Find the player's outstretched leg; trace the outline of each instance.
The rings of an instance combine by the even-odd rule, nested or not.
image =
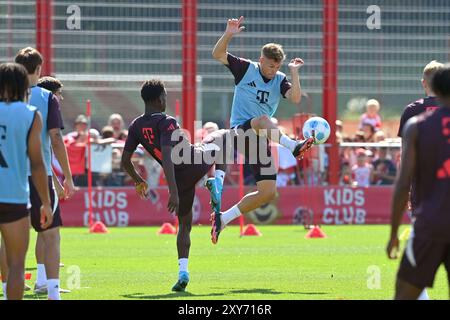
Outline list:
[[[234,153],[231,144],[232,138],[230,130],[219,130],[212,133],[202,140],[206,150],[214,150],[215,154],[215,177],[207,179],[204,186],[209,190],[211,207],[213,212],[210,220],[213,226],[211,232],[211,237],[213,244],[217,243],[218,237],[221,230],[221,224],[220,220],[221,210],[221,201],[226,170],[227,163],[233,160]]]
[[[172,291],[177,292],[184,292],[189,282],[189,273],[187,272],[179,272],[179,276],[178,280],[174,286],[172,287]]]
[[[312,137],[309,138],[304,140],[297,140],[296,143],[297,143],[293,151],[292,152],[294,157],[300,159],[302,159],[303,158],[306,151],[310,149],[313,145],[314,141],[314,138]]]
[[[222,223],[222,214],[219,212],[213,212],[210,217],[210,221],[212,225],[211,230],[211,240],[213,244],[217,244],[220,232],[222,231],[225,226],[226,225]]]
[[[214,213],[220,214],[221,210],[221,202],[223,190],[224,176],[225,176],[226,166],[225,164],[216,164],[216,170],[214,178],[208,178],[205,183],[205,187],[209,190],[210,194],[210,201],[211,207]]]
[[[218,214],[214,213],[211,214],[211,220],[212,224],[211,233],[211,239],[214,245],[218,242],[219,235],[229,223],[240,216],[258,208],[274,199],[276,195],[276,180],[262,180],[257,182],[257,191],[246,194],[238,203],[226,211]]]
[[[210,191],[210,201],[211,207],[213,211],[211,214],[210,221],[212,223],[211,236],[211,241],[215,244],[217,243],[220,232],[222,229],[220,215],[221,217],[221,201],[223,186],[223,180],[215,178],[209,178],[205,183],[206,188]]]
[[[227,164],[230,159],[231,155],[226,153],[231,151],[231,133],[227,130],[218,130],[208,135],[202,142],[206,150],[214,150],[215,176],[206,180],[205,187],[210,191],[210,202],[213,212],[220,213],[221,209],[221,202],[224,180],[227,168]]]
[[[223,187],[223,182],[215,177],[213,178],[208,178],[205,183],[205,187],[209,190],[210,196],[210,200],[211,208],[213,212],[220,213],[221,207],[221,202]]]
[[[256,133],[261,136],[265,136],[272,141],[280,144],[289,149],[293,154],[295,158],[302,159],[306,151],[310,149],[315,141],[314,136],[304,140],[296,140],[292,139],[280,131],[276,122],[274,122],[274,119],[266,115],[265,115],[251,119],[249,124]],[[244,129],[248,127],[248,123],[243,126]]]

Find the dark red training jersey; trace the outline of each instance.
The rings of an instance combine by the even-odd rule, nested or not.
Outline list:
[[[176,119],[163,113],[157,112],[159,113],[148,114],[144,114],[134,119],[129,128],[128,136],[124,148],[127,152],[134,152],[140,143],[162,166],[162,146],[175,146],[182,142],[188,144],[190,143],[182,136],[180,136],[176,139],[172,139],[172,134],[177,130],[181,130]],[[175,169],[179,169],[184,164],[175,165]],[[190,149],[194,147],[191,145]]]
[[[417,197],[418,203],[415,212],[417,219],[414,227],[417,235],[424,235],[434,240],[450,242],[450,108],[445,107],[441,107],[431,114],[421,115],[418,124],[417,153],[417,161],[415,174],[417,191]]]
[[[427,96],[426,98],[420,99],[406,106],[401,116],[400,124],[398,132],[398,137],[402,137],[402,133],[404,126],[409,119],[422,113],[428,111],[433,111],[439,108],[439,103],[435,97]]]

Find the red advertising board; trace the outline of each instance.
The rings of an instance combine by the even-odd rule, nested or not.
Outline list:
[[[390,220],[390,207],[392,195],[392,187],[351,188],[341,187],[288,187],[279,189],[277,198],[270,203],[246,215],[246,222],[258,224],[301,224],[306,221],[318,224],[388,224]],[[160,225],[164,222],[174,222],[174,218],[166,209],[168,197],[167,189],[159,188],[151,190],[149,200],[140,200],[136,194],[133,188],[95,188],[93,194],[93,204],[94,220],[100,220],[108,226],[141,226]],[[86,226],[88,221],[88,190],[81,188],[71,200],[60,203],[65,226]],[[193,208],[194,224],[209,224],[210,207],[209,202],[209,195],[206,189],[198,188]],[[238,201],[238,189],[233,187],[226,187],[223,196],[223,209],[228,209]],[[406,215],[403,222],[408,223]]]

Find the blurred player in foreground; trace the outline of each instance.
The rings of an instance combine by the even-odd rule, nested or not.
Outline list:
[[[406,106],[402,114],[399,127],[398,136],[402,138],[402,132],[406,123],[409,119],[422,113],[435,111],[439,107],[439,103],[436,98],[435,94],[431,88],[431,80],[437,70],[443,67],[443,64],[436,61],[432,61],[424,67],[421,83],[427,96]],[[415,209],[417,206],[417,197],[416,192],[417,188],[415,178],[412,182],[410,194],[409,208],[411,213],[411,217],[412,223],[414,223],[415,213]],[[421,295],[420,294],[419,300],[429,300],[428,292],[425,289]]]
[[[42,118],[36,108],[26,104],[28,85],[28,78],[27,71],[23,66],[14,63],[0,64],[0,229],[5,249],[7,271],[2,268],[3,291],[6,299],[15,300],[23,298],[25,265],[25,259],[29,241],[29,211],[28,206],[30,189],[27,170],[30,164],[31,170],[31,178],[34,184],[41,203],[39,209],[39,222],[42,229],[48,228],[53,223],[53,216],[50,199],[46,170],[41,149],[41,140]]]
[[[436,95],[441,105],[434,113],[424,113],[409,120],[406,124],[402,136],[404,141],[400,171],[395,185],[391,213],[391,234],[387,249],[389,259],[396,259],[399,247],[398,230],[407,204],[412,180],[416,182],[416,196],[417,202],[414,208],[415,219],[413,228],[401,261],[396,281],[395,299],[417,299],[426,287],[432,287],[437,270],[443,262],[445,266],[449,277],[450,275],[450,200],[448,194],[450,188],[450,65],[448,64],[436,71],[431,81],[431,89]]]

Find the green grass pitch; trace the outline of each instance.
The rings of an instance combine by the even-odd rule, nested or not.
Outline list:
[[[210,228],[205,226],[193,226],[189,268],[191,280],[186,293],[172,293],[171,288],[177,279],[178,270],[175,235],[157,235],[158,227],[147,227],[111,228],[108,234],[89,234],[86,228],[62,228],[62,261],[65,265],[61,270],[61,287],[73,289],[71,293],[62,295],[63,299],[77,300],[82,299],[199,299],[203,300],[216,299],[269,299],[333,299],[392,299],[395,277],[400,260],[389,261],[384,252],[389,232],[388,226],[323,226],[323,230],[329,237],[325,239],[304,239],[306,232],[302,226],[260,226],[261,237],[239,237],[238,226],[231,226],[224,230],[217,245],[211,245],[209,233]],[[448,299],[448,291],[445,271],[442,266],[435,281],[435,287],[429,291],[431,299]],[[32,272],[32,279],[26,282],[32,286],[36,276],[36,267],[34,256],[35,233],[31,232],[32,236],[27,259],[27,272]],[[25,299],[46,299],[46,296],[38,296],[28,292]]]

